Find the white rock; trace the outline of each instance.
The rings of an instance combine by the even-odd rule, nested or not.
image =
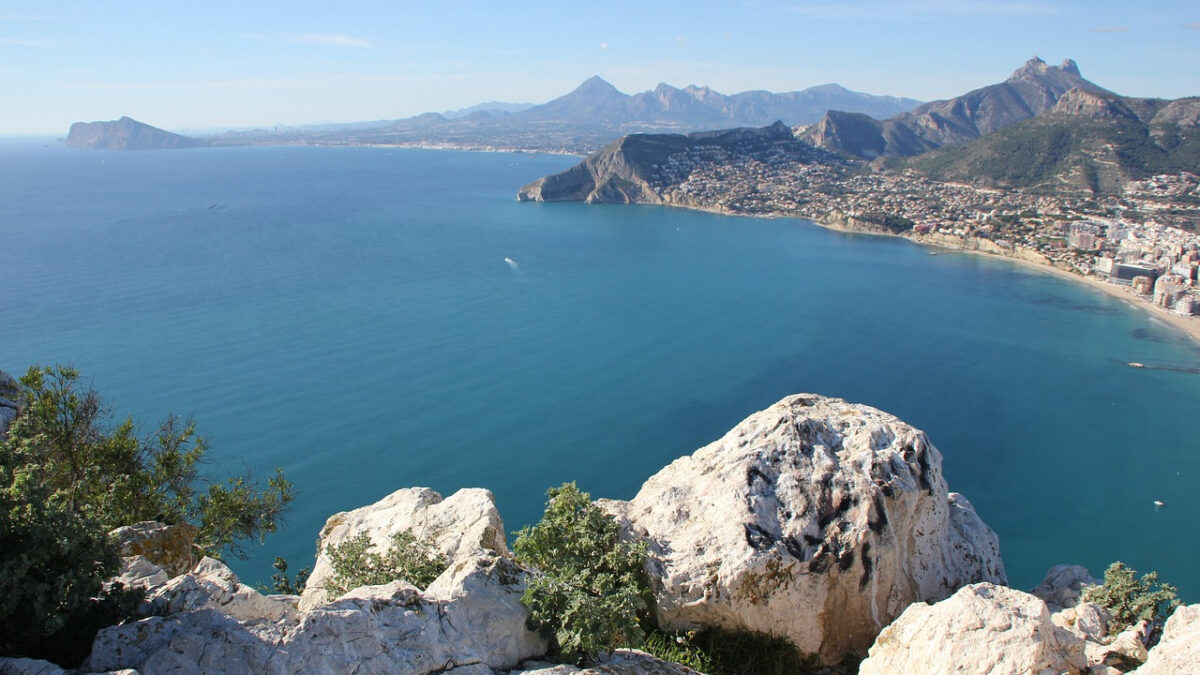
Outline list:
[[[238,596],[244,588],[221,563],[207,559],[198,564],[194,573],[173,579],[164,589],[165,610],[179,610],[167,617],[157,616],[100,631],[85,667],[91,671],[133,667],[146,674],[169,673],[237,674],[251,672],[273,674],[409,673],[415,675],[439,673],[451,668],[457,673],[483,675],[512,668],[525,659],[544,654],[548,645],[526,627],[528,612],[519,602],[524,589],[524,570],[510,559],[491,554],[457,562],[439,580],[435,590],[427,594],[404,582],[355,589],[332,603],[317,608],[285,632],[287,621],[271,622],[260,616],[263,609]],[[225,612],[243,613],[241,621]]]
[[[58,666],[47,661],[24,658],[14,658],[0,657],[0,675],[65,675],[64,671]],[[1,370],[0,377],[5,375]]]
[[[1147,659],[1147,646],[1153,629],[1149,621],[1142,621],[1114,636],[1085,642],[1085,651],[1093,673],[1112,667],[1127,670],[1130,663],[1140,664]],[[1090,603],[1081,603],[1081,607]]]
[[[280,631],[298,622],[299,616],[294,604],[294,596],[266,596],[241,583],[230,569],[220,561],[205,557],[197,564],[193,572],[173,578],[150,593],[147,598],[153,613],[164,616],[202,609],[215,609],[244,623],[284,624],[276,629]]]
[[[335,514],[328,519],[319,536],[317,557],[300,602],[300,611],[308,611],[331,600],[324,587],[334,574],[325,551],[328,547],[341,544],[361,534],[367,534],[376,548],[386,550],[393,534],[410,530],[417,538],[430,544],[444,555],[450,563],[489,552],[502,556],[510,555],[506,547],[504,527],[490,491],[476,488],[460,490],[446,499],[429,488],[406,488],[395,492],[378,502],[352,511]]]
[[[1176,675],[1186,673],[1200,673],[1200,603],[1178,607],[1166,622],[1161,639],[1158,644],[1149,650],[1146,663],[1134,671],[1139,675]]]
[[[120,573],[114,580],[128,587],[150,590],[166,583],[171,577],[160,567],[152,563],[142,555],[135,556],[122,558],[122,565]]]
[[[1056,612],[1062,609],[1074,607],[1078,602],[1086,586],[1098,585],[1102,582],[1092,577],[1085,566],[1061,564],[1053,567],[1048,571],[1043,580],[1031,593],[1045,601],[1051,611]]]
[[[859,670],[859,675],[893,675],[898,673],[1008,675],[1082,673],[1087,667],[1082,641],[1067,631],[1053,625],[1045,603],[1031,594],[987,583],[966,586],[949,598],[933,605],[913,604],[893,623],[881,632]]]
[[[1082,602],[1073,607],[1075,619],[1072,632],[1083,639],[1099,643],[1109,636],[1108,629],[1111,617],[1107,609],[1093,602]]]
[[[964,497],[948,493],[941,472],[941,456],[924,433],[877,409],[809,394],[791,396],[743,421],[718,441],[676,461],[648,480],[632,502],[600,502],[627,528],[627,536],[645,536],[650,546],[648,565],[660,624],[673,629],[712,626],[756,631],[790,639],[802,652],[819,654],[826,662],[837,662],[849,653],[863,654],[879,631],[913,602],[942,599],[965,584],[980,581],[1006,582],[997,540]]]

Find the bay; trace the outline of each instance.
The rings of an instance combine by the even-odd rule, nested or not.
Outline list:
[[[573,479],[596,497],[629,498],[645,479],[671,460],[715,439],[747,415],[791,393],[810,391],[874,405],[925,430],[944,455],[950,489],[964,493],[997,533],[1013,586],[1029,589],[1056,562],[1084,563],[1097,575],[1112,559],[1159,572],[1193,602],[1200,594],[1195,410],[1200,409],[1200,377],[1178,371],[1129,369],[1127,362],[1195,368],[1200,352],[1182,336],[1123,302],[1029,268],[971,255],[937,255],[903,240],[836,233],[803,221],[738,218],[662,208],[516,203],[521,184],[575,163],[571,157],[372,148],[229,148],[152,152],[84,152],[26,140],[0,143],[0,368],[18,375],[33,363],[73,363],[122,415],[142,420],[146,431],[168,413],[193,414],[210,442],[210,475],[283,467],[300,492],[286,528],[233,567],[249,581],[266,581],[274,555],[285,555],[294,569],[312,563],[316,533],[328,515],[374,501],[400,487],[423,485],[447,494],[463,486],[491,488],[510,531],[539,518],[546,488]]]

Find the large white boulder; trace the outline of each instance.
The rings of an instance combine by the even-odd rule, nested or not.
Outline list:
[[[962,496],[948,492],[941,471],[941,456],[923,432],[876,408],[810,394],[793,395],[747,418],[719,440],[673,463],[648,480],[631,502],[600,502],[626,527],[626,536],[646,538],[651,553],[647,564],[660,624],[671,629],[710,626],[757,631],[788,639],[802,651],[834,663],[849,654],[863,654],[880,630],[914,602],[943,599],[965,584],[982,581],[1007,582],[996,537]]]
[[[1176,675],[1184,673],[1200,673],[1200,603],[1178,607],[1165,624],[1162,637],[1158,644],[1149,650],[1145,664],[1134,671],[1139,675]]]
[[[364,533],[381,552],[389,547],[392,536],[400,532],[411,531],[416,538],[431,545],[443,555],[450,564],[489,553],[504,557],[510,555],[506,546],[504,526],[490,491],[477,488],[461,489],[446,499],[432,489],[415,487],[398,490],[376,503],[329,517],[319,536],[317,557],[298,607],[306,612],[334,599],[324,589],[333,576],[333,569],[325,552],[330,546],[339,545]]]
[[[897,673],[1002,675],[1053,675],[1084,672],[1088,666],[1082,640],[1051,622],[1050,613],[1044,602],[1031,594],[988,583],[966,586],[949,598],[933,605],[912,604],[899,618],[880,633],[859,670],[860,675],[893,675]]]

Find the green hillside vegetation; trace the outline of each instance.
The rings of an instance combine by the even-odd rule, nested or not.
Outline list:
[[[941,148],[909,160],[906,165],[939,181],[967,181],[992,186],[1086,191],[1096,194],[1119,193],[1128,180],[1139,180],[1157,174],[1200,170],[1200,131],[1176,124],[1148,125],[1133,117],[1110,119],[1054,113],[1015,124],[964,145]]]

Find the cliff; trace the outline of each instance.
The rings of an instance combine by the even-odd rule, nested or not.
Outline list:
[[[67,146],[86,149],[131,150],[175,149],[202,147],[209,145],[207,141],[188,137],[166,131],[123,116],[116,121],[80,122],[72,124],[66,142]]]

